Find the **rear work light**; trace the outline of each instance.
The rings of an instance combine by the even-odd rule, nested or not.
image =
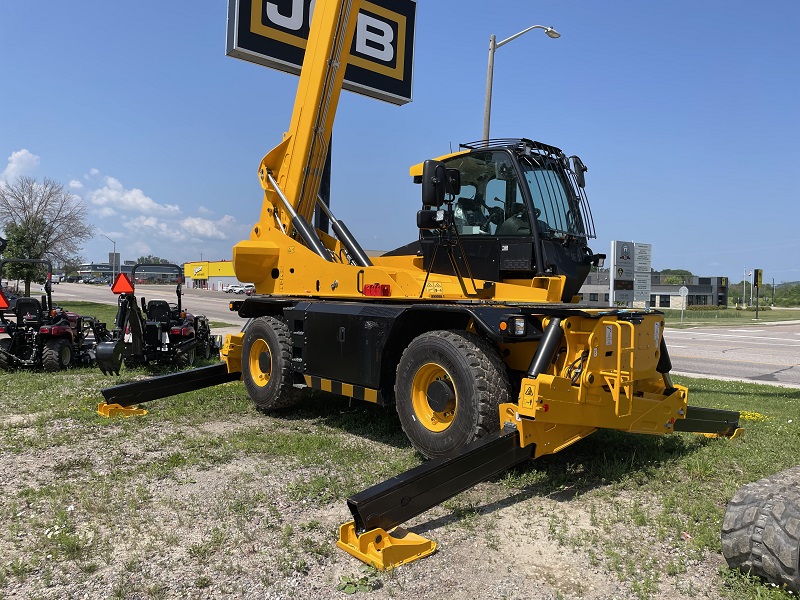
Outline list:
[[[376,283],[374,284],[365,284],[363,288],[363,293],[365,296],[378,297],[386,297],[391,296],[391,286],[388,284],[384,284]]]

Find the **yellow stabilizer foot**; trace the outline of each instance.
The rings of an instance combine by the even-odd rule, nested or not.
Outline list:
[[[120,416],[126,417],[146,415],[147,411],[144,409],[129,407],[123,407],[118,404],[107,404],[105,401],[98,404],[97,412],[101,415],[108,418]]]
[[[360,535],[356,534],[354,521],[349,521],[340,526],[340,537],[337,542],[337,546],[365,563],[370,564],[381,571],[386,571],[401,565],[432,554],[436,548],[436,543],[399,527],[394,528],[389,532],[379,528],[368,531]]]
[[[720,437],[724,437],[732,440],[737,438],[744,437],[745,433],[745,429],[738,427],[731,433],[715,434],[707,433],[702,435],[708,438],[716,439]]]

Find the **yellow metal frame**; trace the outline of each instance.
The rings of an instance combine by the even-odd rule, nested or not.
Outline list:
[[[97,409],[98,414],[107,418],[120,417],[143,416],[147,414],[147,410],[134,407],[123,407],[118,404],[108,404],[105,402],[100,402]]]

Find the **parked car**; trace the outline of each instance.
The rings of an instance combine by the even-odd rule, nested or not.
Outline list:
[[[225,292],[227,293],[244,294],[244,289],[243,285],[237,284],[231,284],[226,288]]]
[[[245,284],[241,287],[243,287],[243,293],[249,296],[255,293],[255,288],[254,284]]]

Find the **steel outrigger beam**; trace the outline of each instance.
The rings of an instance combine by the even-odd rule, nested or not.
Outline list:
[[[340,526],[340,537],[336,546],[368,564],[373,564],[378,570],[387,570],[433,553],[437,547],[434,542],[400,528],[399,524],[421,513],[496,474],[532,458],[534,446],[521,447],[518,430],[508,426],[503,430],[489,434],[464,447],[457,455],[436,458],[357,494],[346,501],[354,519]]]
[[[203,367],[106,388],[101,391],[105,401],[98,405],[98,412],[105,417],[121,415],[146,414],[142,409],[130,408],[135,405],[161,398],[186,392],[193,391],[241,379],[241,372],[228,372],[226,363],[222,362],[219,364]]]

